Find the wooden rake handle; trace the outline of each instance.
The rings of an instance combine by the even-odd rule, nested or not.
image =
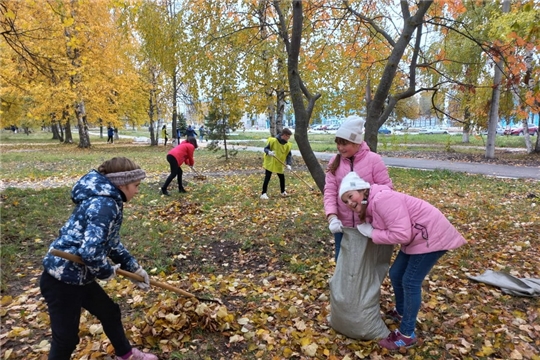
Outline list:
[[[295,176],[301,180],[313,191],[315,189],[301,177],[295,172],[291,170],[290,170]],[[273,157],[284,166],[286,167],[287,165],[276,156],[274,155]]]
[[[202,301],[207,301],[218,302],[220,301],[215,300],[199,298],[193,294],[188,292],[165,283],[163,283],[150,279],[150,284],[164,289],[169,290],[183,296],[188,297],[195,298]],[[69,253],[55,249],[50,250],[51,254],[71,261],[77,263],[85,265],[82,259],[80,256]],[[139,275],[119,268],[115,271],[119,274],[125,277],[130,278],[137,281],[144,281],[143,277]]]

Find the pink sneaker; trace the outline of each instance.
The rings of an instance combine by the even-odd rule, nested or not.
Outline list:
[[[409,348],[415,345],[417,341],[417,339],[414,333],[409,337],[406,336],[400,333],[399,330],[394,330],[396,331],[390,333],[388,337],[378,342],[379,346],[391,350],[397,350],[401,347]]]
[[[132,348],[132,353],[130,357],[125,360],[158,360],[158,356],[149,353],[145,353],[135,348]],[[116,357],[117,360],[123,360],[120,356]]]

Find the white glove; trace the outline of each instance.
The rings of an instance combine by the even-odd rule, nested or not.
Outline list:
[[[360,233],[365,236],[369,238],[371,238],[372,237],[373,227],[370,223],[363,223],[359,225],[358,224],[357,228]]]
[[[144,290],[148,290],[150,287],[150,281],[149,276],[145,270],[141,267],[139,267],[135,273],[136,274],[144,278],[144,281],[138,281],[130,278],[130,280],[140,288]]]
[[[116,265],[112,265],[113,270],[112,274],[108,277],[102,280],[108,281],[115,277],[116,275],[116,273],[117,269],[121,267],[121,264],[114,264]]]
[[[342,230],[342,222],[336,217],[338,216],[334,216],[330,221],[329,226],[329,230],[330,230],[332,234],[344,232]]]
[[[275,156],[275,153],[272,151],[268,151],[267,155],[271,156]]]
[[[286,167],[289,171],[290,170],[292,169],[291,165],[286,165]]]

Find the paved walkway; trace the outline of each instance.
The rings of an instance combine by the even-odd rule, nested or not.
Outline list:
[[[417,158],[404,158],[384,157],[383,155],[383,160],[388,167],[394,167],[409,168],[427,170],[444,169],[457,172],[461,172],[473,174],[479,174],[496,177],[518,179],[516,178],[531,179],[540,181],[540,167],[513,166],[505,165],[500,165],[484,163],[471,163],[433,160]],[[315,152],[316,158],[328,161],[335,154],[331,153]],[[254,151],[258,151],[263,152],[262,147],[249,147],[235,146],[235,149]],[[301,156],[300,150],[292,150],[293,156]],[[203,143],[202,148],[207,144]]]
[[[396,158],[383,156],[383,160],[388,167],[394,167],[409,168],[427,170],[444,169],[457,172],[461,172],[473,174],[479,174],[496,177],[518,179],[516,178],[531,179],[540,181],[540,167],[514,166],[483,163],[473,163],[433,160],[418,158]],[[263,145],[260,147],[242,146],[234,145],[235,149],[251,151],[262,151]],[[316,158],[328,161],[334,154],[332,153],[315,152]],[[292,150],[293,156],[301,156],[299,150]],[[206,148],[207,142],[199,142],[200,147]],[[149,139],[144,138],[136,139],[142,142]],[[240,141],[233,139],[229,139],[231,143]]]

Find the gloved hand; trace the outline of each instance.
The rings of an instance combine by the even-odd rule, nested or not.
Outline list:
[[[121,267],[121,264],[114,264],[116,265],[112,265],[113,270],[112,274],[108,277],[102,280],[108,281],[115,277],[116,275],[116,273],[117,269]]]
[[[291,170],[292,169],[291,165],[286,165],[287,170]]]
[[[150,287],[150,281],[149,276],[145,270],[141,267],[139,267],[134,273],[144,278],[144,281],[138,281],[130,278],[130,280],[140,288],[144,290],[148,290]]]
[[[336,217],[338,216],[333,216],[335,217],[332,217],[329,223],[329,230],[330,230],[332,234],[344,232],[342,230],[342,222]]]
[[[267,155],[271,156],[275,156],[275,153],[272,151],[268,151]]]
[[[357,228],[360,233],[365,236],[369,238],[371,238],[372,237],[373,227],[370,223],[363,223],[359,225],[358,224]]]

